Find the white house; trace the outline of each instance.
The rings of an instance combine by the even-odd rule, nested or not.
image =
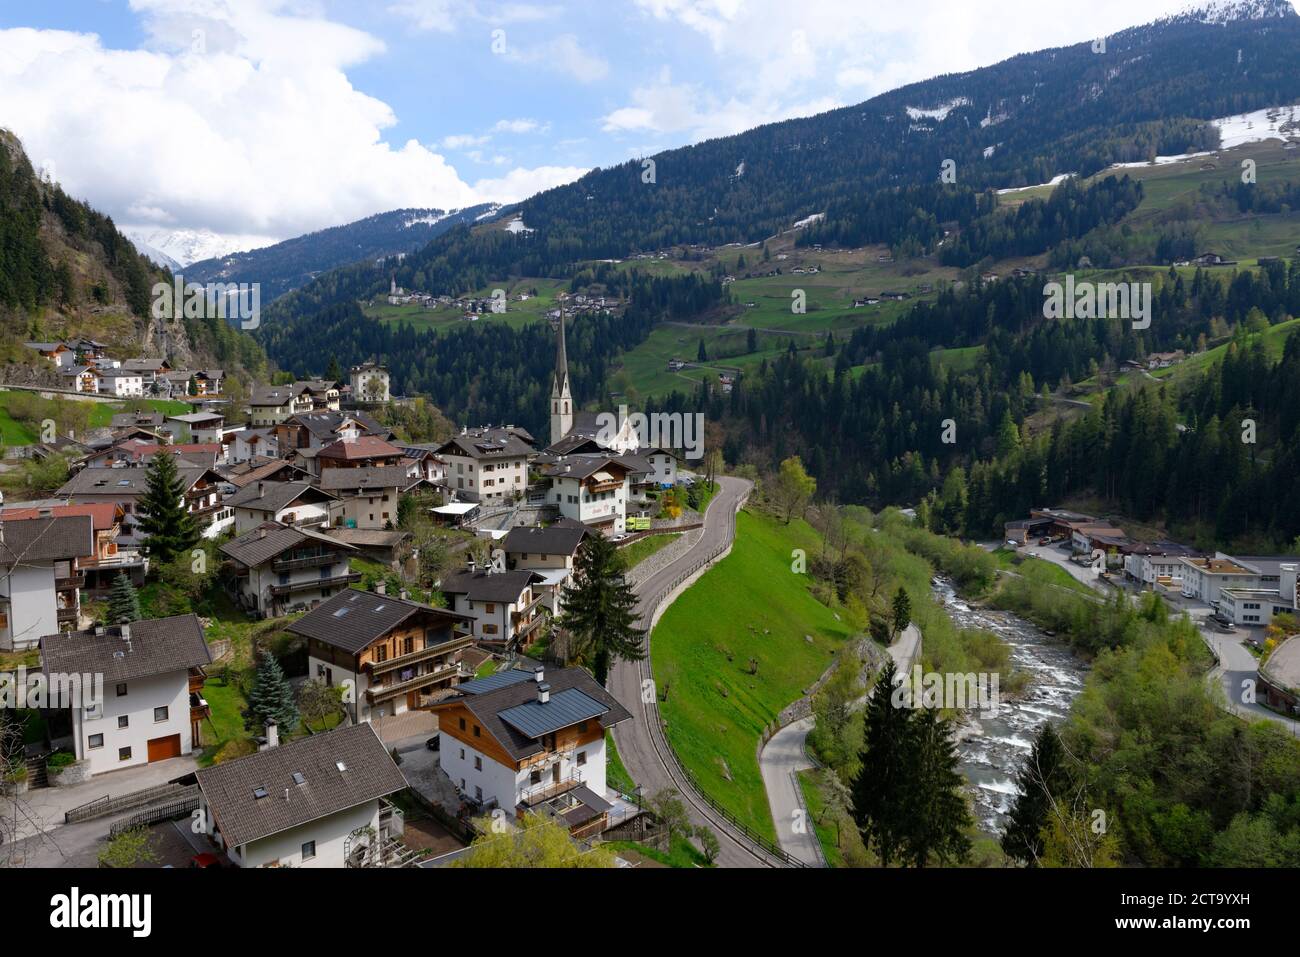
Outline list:
[[[239,536],[268,522],[302,526],[317,526],[330,524],[332,517],[341,507],[336,496],[305,481],[282,482],[259,480],[246,485],[224,500],[225,507],[233,511],[235,532]]]
[[[1127,576],[1145,586],[1151,586],[1163,578],[1173,587],[1180,587],[1183,573],[1182,559],[1196,556],[1196,550],[1175,543],[1135,544],[1124,557],[1124,569]]]
[[[1180,558],[1182,569],[1182,596],[1194,598],[1216,607],[1221,600],[1221,591],[1226,588],[1253,588],[1259,584],[1259,575],[1254,571],[1219,552],[1214,558]]]
[[[517,526],[508,532],[501,544],[508,569],[524,569],[536,572],[543,580],[533,586],[543,592],[543,600],[553,617],[563,613],[563,595],[572,580],[575,565],[582,543],[591,532],[578,522],[563,520],[547,527]]]
[[[144,395],[144,380],[142,372],[120,368],[95,369],[98,392],[119,397],[140,397]]]
[[[471,561],[469,570],[445,575],[438,587],[448,598],[454,611],[472,619],[472,634],[482,644],[503,648],[520,648],[529,643],[545,618],[542,589],[543,576],[531,570],[498,571],[490,567],[478,570]]]
[[[43,672],[52,679],[61,675],[103,675],[103,697],[97,704],[87,699],[73,704],[71,714],[76,759],[87,761],[92,775],[190,754],[198,742],[200,721],[208,714],[202,695],[203,668],[212,661],[199,619],[192,614],[140,621],[125,625],[45,636],[40,645]]]
[[[408,476],[404,468],[393,466],[369,467],[322,469],[319,480],[320,489],[337,498],[340,503],[334,517],[336,522],[352,528],[379,530],[396,526],[398,503],[403,492],[420,483],[421,479]]]
[[[84,579],[77,567],[78,559],[92,559],[97,552],[92,518],[89,514],[7,520],[0,524],[0,650],[22,650],[36,647],[43,636],[78,626],[80,611],[80,584]]]
[[[525,493],[528,481],[528,460],[534,453],[531,437],[526,431],[511,426],[463,431],[436,449],[436,454],[446,462],[445,484],[459,499],[493,504],[507,502]]]
[[[582,668],[556,669],[546,672],[539,665],[533,672],[510,670],[458,685],[456,695],[433,705],[439,721],[439,763],[467,803],[483,811],[498,807],[521,818],[527,812],[546,813],[563,821],[575,836],[584,837],[602,832],[608,824],[612,802],[607,788],[605,730],[632,716]]]
[[[629,468],[609,455],[561,455],[555,462],[543,468],[542,474],[551,479],[551,488],[547,494],[547,502],[557,506],[561,515],[608,535],[624,534],[629,490]]]
[[[240,867],[283,867],[340,868],[365,860],[375,860],[379,848],[400,824],[401,815],[384,799],[408,786],[405,778],[369,724],[363,723],[308,736],[280,746],[275,733],[270,733],[265,751],[197,771],[202,831],[229,860]]]
[[[1235,625],[1254,627],[1265,627],[1271,623],[1274,616],[1282,614],[1296,614],[1300,609],[1297,592],[1297,570],[1300,566],[1295,563],[1282,563],[1280,567],[1279,588],[1222,588],[1218,614]]]
[[[277,617],[293,610],[314,607],[360,579],[362,575],[351,571],[350,558],[359,553],[355,547],[328,537],[312,529],[267,522],[222,545],[221,552],[232,561],[235,571],[235,589],[240,606],[262,617]]]

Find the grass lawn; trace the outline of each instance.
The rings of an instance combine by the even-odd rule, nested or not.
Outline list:
[[[1003,547],[996,550],[992,553],[1000,568],[1013,572],[1036,583],[1052,585],[1069,589],[1091,597],[1096,597],[1096,591],[1074,577],[1066,570],[1053,562],[1030,556],[1022,556],[1010,549]]]
[[[817,778],[818,770],[806,769],[797,772],[798,778],[809,817],[829,867],[843,867],[842,853],[837,845],[836,824],[829,819],[818,823],[823,814],[824,802]]]
[[[208,702],[211,712],[203,736],[211,741],[204,749],[198,761],[201,766],[210,766],[217,752],[226,742],[249,736],[244,727],[242,713],[247,704],[233,675],[230,684],[225,684],[220,677],[210,677],[204,686],[203,697]]]
[[[644,537],[619,550],[619,554],[623,561],[626,569],[631,569],[675,540],[681,537],[681,533],[672,533]]]
[[[644,857],[673,868],[712,867],[696,847],[684,837],[679,836],[674,839],[671,852],[667,853],[647,845],[631,841],[618,841],[602,842],[601,847],[615,853],[622,851],[633,851]]]
[[[489,658],[482,663],[475,672],[475,678],[482,678],[487,677],[495,673],[498,669],[498,662],[493,658]]]
[[[614,739],[611,732],[606,731],[605,739],[606,747],[606,773],[607,783],[614,788],[630,796],[634,794],[636,785],[620,758]]]
[[[784,707],[797,699],[831,663],[831,657],[851,635],[849,629],[809,593],[809,579],[791,571],[791,550],[799,547],[811,552],[818,548],[818,534],[802,520],[786,526],[776,519],[746,511],[738,516],[738,535],[731,554],[708,572],[667,610],[651,638],[651,654],[668,741],[704,791],[760,834],[775,841],[775,832],[756,758],[758,738]],[[750,674],[752,658],[758,663],[756,673]]]

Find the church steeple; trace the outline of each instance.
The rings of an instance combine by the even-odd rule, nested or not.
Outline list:
[[[572,400],[567,363],[564,308],[561,304],[557,333],[556,361],[553,385],[551,395],[551,444],[557,443],[571,431],[573,424]]]

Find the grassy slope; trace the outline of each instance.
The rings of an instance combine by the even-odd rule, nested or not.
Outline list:
[[[832,654],[850,637],[848,627],[808,593],[808,579],[791,571],[792,548],[817,549],[817,534],[801,521],[787,526],[765,516],[742,512],[738,520],[738,536],[732,553],[677,599],[664,615],[651,638],[652,660],[659,691],[669,693],[661,708],[668,738],[681,762],[693,772],[700,786],[713,798],[760,833],[775,840],[775,833],[755,754],[761,731],[829,666]],[[748,674],[749,658],[758,658],[758,674]]]
[[[619,556],[623,561],[626,568],[631,569],[677,539],[681,537],[681,532],[672,534],[654,535],[642,538],[619,550]]]

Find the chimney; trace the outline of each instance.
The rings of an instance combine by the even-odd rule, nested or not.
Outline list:
[[[278,726],[274,720],[266,722],[265,728],[266,746],[267,749],[274,748],[279,745]]]
[[[544,666],[538,664],[534,669],[534,681],[539,684],[544,683]]]
[[[542,682],[537,686],[537,702],[544,705],[549,702],[550,687],[549,683]]]
[[[264,482],[259,480],[257,483],[257,492],[259,498],[264,496],[265,492],[264,486]]]
[[[120,636],[122,641],[126,643],[128,651],[132,650],[131,639],[131,627],[129,623],[120,624]]]
[[[467,561],[467,568],[470,573],[474,573],[477,569],[477,565],[476,561],[473,556],[470,556]]]
[[[97,623],[94,630],[96,637],[103,637],[106,632],[105,626],[103,624]]]
[[[374,587],[374,592],[380,596],[386,595],[386,581],[381,579],[375,582]]]

